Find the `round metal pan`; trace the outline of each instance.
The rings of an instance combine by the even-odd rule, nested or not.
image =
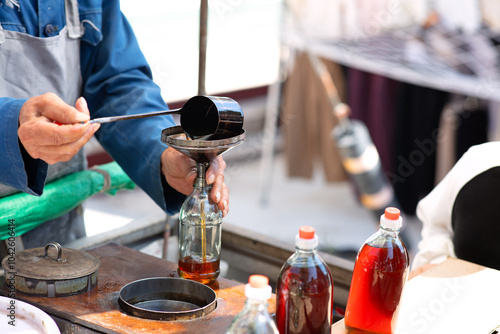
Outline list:
[[[157,278],[148,278],[132,282],[121,288],[119,295],[119,303],[123,310],[132,315],[143,318],[157,320],[187,320],[205,316],[213,311],[217,306],[217,296],[214,290],[203,284],[193,281],[180,278],[162,277]]]

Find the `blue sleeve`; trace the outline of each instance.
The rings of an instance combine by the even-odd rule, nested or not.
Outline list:
[[[17,133],[20,109],[27,99],[16,99],[3,96],[0,100],[0,132],[3,137],[0,143],[0,183],[33,195],[40,195],[42,194],[48,167],[46,163],[39,159],[34,159],[29,156],[19,142]]]
[[[160,89],[152,80],[152,73],[140,49],[131,27],[119,9],[119,1],[102,1],[102,15],[93,21],[98,30],[88,32],[96,35],[82,39],[81,54],[83,84],[83,95],[87,100],[92,118],[141,113],[168,109],[161,96]],[[143,189],[161,208],[169,213],[177,213],[185,197],[167,184],[161,172],[161,156],[167,146],[161,142],[161,130],[174,125],[173,117],[168,116],[155,117],[102,124],[95,136],[106,150],[139,187]],[[89,10],[90,15],[97,15],[95,8]]]

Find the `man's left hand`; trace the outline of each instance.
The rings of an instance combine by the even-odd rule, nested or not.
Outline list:
[[[169,147],[164,152],[161,159],[162,171],[169,185],[183,194],[188,195],[193,191],[193,184],[196,177],[196,163],[190,158],[174,149]],[[229,208],[229,191],[224,181],[224,172],[226,164],[222,157],[219,156],[211,162],[209,167],[206,172],[206,177],[207,183],[213,185],[210,195],[212,200],[218,205],[219,209],[223,211],[223,216],[227,215]]]

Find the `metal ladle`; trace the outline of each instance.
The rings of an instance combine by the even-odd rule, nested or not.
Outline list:
[[[227,136],[229,134],[240,133],[243,127],[243,121],[244,119],[242,110],[238,103],[230,98],[225,97],[204,96],[200,95],[190,98],[181,108],[170,110],[149,112],[149,113],[98,118],[92,119],[87,123],[104,123],[142,118],[172,114],[180,114],[180,122],[184,132],[192,139],[208,139],[209,137],[218,138]]]

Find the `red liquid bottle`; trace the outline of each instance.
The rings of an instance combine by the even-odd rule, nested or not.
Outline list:
[[[365,333],[390,334],[394,333],[400,301],[404,285],[407,279],[409,264],[409,259],[407,249],[398,235],[403,221],[397,208],[387,208],[381,217],[379,230],[367,240],[358,253],[355,265],[344,319],[347,332],[351,334]]]
[[[283,266],[277,284],[276,295],[277,301],[276,322],[280,334],[300,333],[305,334],[311,333],[318,334],[331,332],[333,304],[333,291],[334,287],[331,273],[328,267],[318,254],[316,250],[318,241],[314,228],[308,226],[300,227],[299,233],[296,237],[296,251],[286,262]]]

